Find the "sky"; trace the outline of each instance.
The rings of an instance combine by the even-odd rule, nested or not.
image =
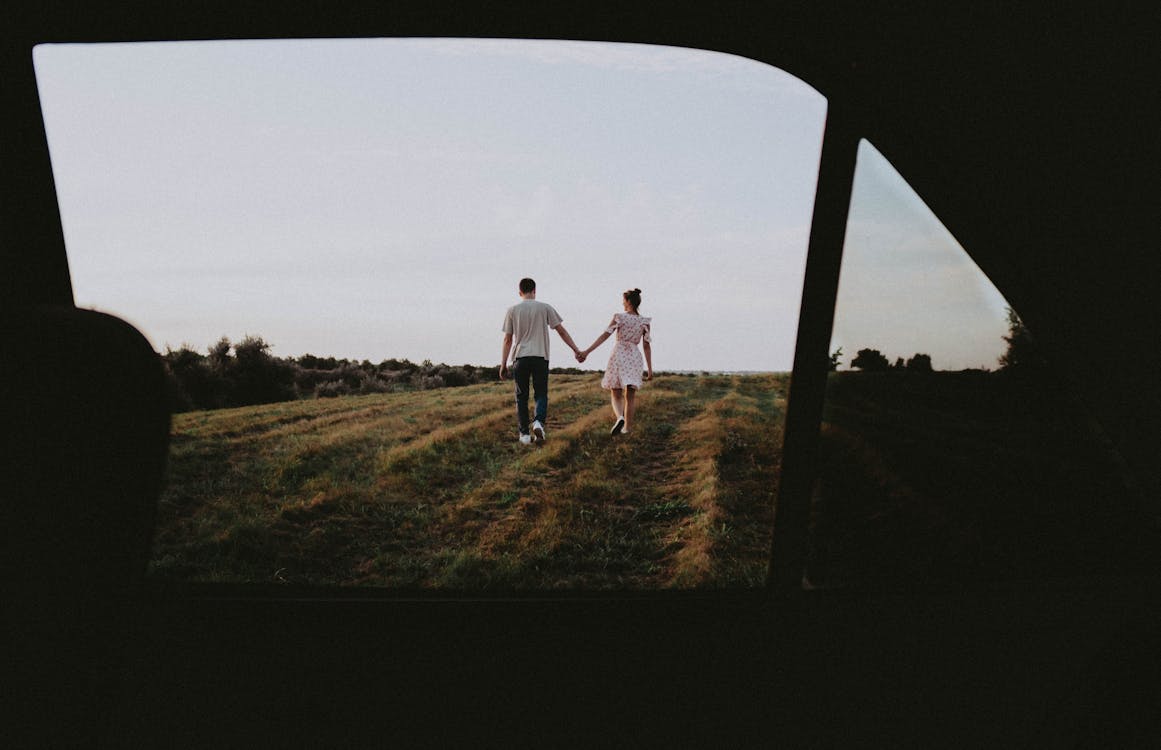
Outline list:
[[[842,347],[841,368],[845,370],[860,349],[877,349],[893,363],[900,357],[906,360],[918,353],[929,354],[936,370],[957,370],[969,368],[995,369],[1006,345],[1002,337],[1008,333],[1005,300],[950,233],[873,145],[864,139],[859,146],[832,333],[831,352]]]
[[[826,110],[822,94],[769,65],[721,53],[647,45],[523,40],[368,39],[40,45],[34,55],[76,302],[126,319],[160,351],[185,345],[203,352],[221,337],[261,336],[278,356],[310,354],[377,361],[392,357],[458,364],[499,364],[503,311],[517,300],[518,279],[530,275],[582,349],[601,333],[629,287],[643,289],[641,314],[653,317],[653,360],[656,370],[786,371],[791,368],[808,233]],[[947,289],[979,288],[983,276],[887,163],[861,152],[835,334],[848,353],[868,345],[892,356],[928,352],[937,368],[956,362],[995,364],[1004,320],[985,290],[955,297],[973,309],[953,309]],[[890,300],[923,298],[931,290],[930,302],[905,324]],[[884,296],[883,288],[914,277],[921,290]],[[553,365],[576,364],[562,342],[553,338]],[[601,368],[609,347],[593,354],[583,367]]]

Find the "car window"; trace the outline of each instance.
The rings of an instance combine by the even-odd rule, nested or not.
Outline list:
[[[723,54],[648,45],[496,40],[356,39],[40,45],[34,55],[76,302],[123,317],[142,331],[166,362],[173,413],[172,445],[150,575],[162,581],[245,582],[459,590],[744,587],[762,585],[767,567],[784,409],[826,105],[819,92],[771,66]],[[524,276],[536,279],[537,300],[554,306],[579,350],[613,333],[581,363],[560,331],[548,335],[549,385],[543,444],[522,444],[513,381],[499,379],[503,321]],[[634,391],[634,423],[615,436],[614,391],[601,386],[617,360],[625,291],[640,289],[648,336],[623,345],[651,359],[655,375]]]
[[[1055,368],[1037,348],[1035,336],[908,184],[869,142],[860,143],[833,330],[832,363],[820,436],[822,460],[813,503],[812,544],[806,579],[814,587],[903,586],[1104,574],[1143,570],[1151,544],[1140,536],[1132,489],[1116,453],[1069,387],[1067,373]]]

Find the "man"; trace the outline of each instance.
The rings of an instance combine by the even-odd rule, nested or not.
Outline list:
[[[580,360],[580,351],[562,324],[562,318],[552,306],[536,300],[536,284],[530,277],[519,281],[519,294],[521,301],[508,309],[503,324],[502,362],[499,371],[500,379],[507,379],[509,372],[509,354],[513,357],[512,375],[515,382],[515,395],[520,443],[527,445],[533,443],[542,444],[545,438],[549,365],[549,329],[555,330]],[[530,380],[535,398],[535,413],[529,425],[528,401]]]

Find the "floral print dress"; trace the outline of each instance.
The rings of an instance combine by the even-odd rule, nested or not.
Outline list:
[[[615,313],[606,333],[616,333],[616,342],[600,385],[605,389],[619,389],[629,387],[640,387],[643,379],[644,363],[642,352],[638,345],[643,340],[651,343],[650,332],[651,318],[641,316],[631,313]]]

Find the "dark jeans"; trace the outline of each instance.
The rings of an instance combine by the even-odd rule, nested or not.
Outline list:
[[[548,360],[540,357],[531,356],[516,358],[513,369],[513,376],[515,383],[515,395],[519,430],[520,434],[528,434],[530,425],[528,409],[529,383],[530,379],[535,398],[535,420],[545,423],[548,400],[548,383],[549,367]]]

